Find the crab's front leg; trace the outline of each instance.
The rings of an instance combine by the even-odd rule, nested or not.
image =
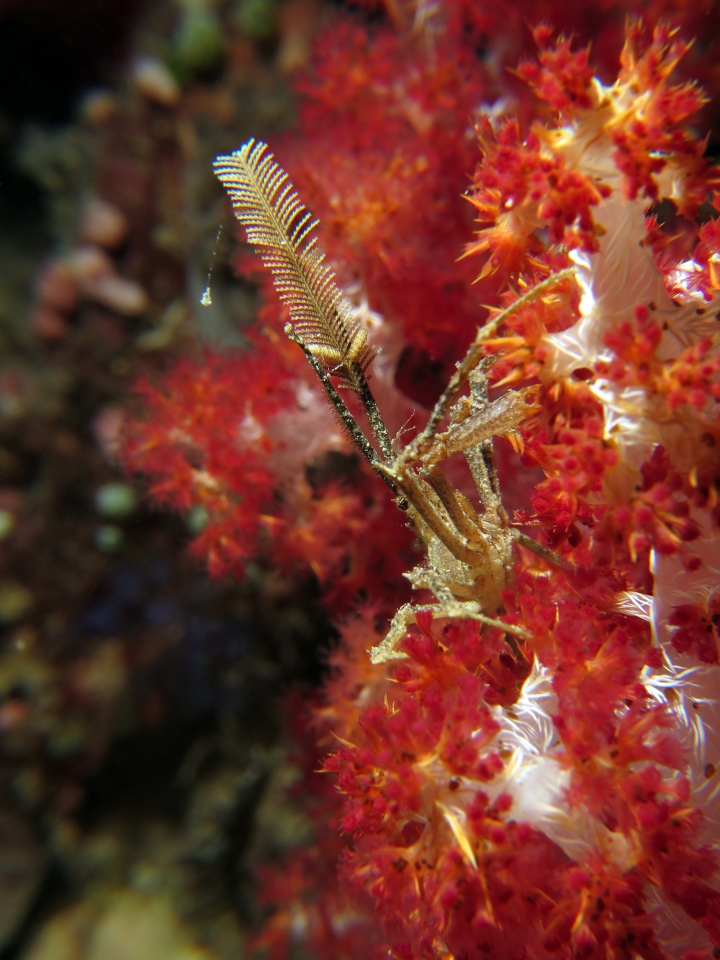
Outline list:
[[[520,422],[536,412],[540,407],[530,399],[538,388],[530,387],[519,391],[510,390],[498,399],[482,407],[460,422],[452,423],[447,431],[437,434],[431,446],[423,456],[423,464],[431,465],[447,458],[456,453],[465,451],[497,436],[507,437],[514,445],[518,444],[517,428]]]

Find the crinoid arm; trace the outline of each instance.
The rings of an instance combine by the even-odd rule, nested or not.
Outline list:
[[[390,439],[368,386],[366,371],[375,354],[367,339],[367,333],[354,315],[351,305],[338,286],[313,233],[318,224],[303,205],[284,171],[277,163],[265,143],[251,139],[232,154],[218,157],[214,164],[215,172],[230,196],[236,217],[246,229],[248,241],[257,249],[265,266],[270,270],[280,298],[289,308],[294,339],[315,358],[323,371],[337,380],[340,387],[352,390],[361,400],[384,457],[389,460],[391,453]]]

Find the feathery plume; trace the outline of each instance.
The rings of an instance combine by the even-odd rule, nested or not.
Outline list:
[[[376,353],[367,342],[367,333],[354,316],[352,306],[335,282],[333,272],[324,264],[325,256],[317,245],[317,238],[311,235],[318,223],[303,205],[284,171],[275,161],[266,144],[251,138],[233,154],[218,157],[213,165],[216,173],[230,195],[236,216],[246,229],[249,242],[257,248],[264,265],[270,269],[281,300],[289,307],[293,331],[326,372],[339,379],[341,385],[364,397],[367,391],[365,371]]]

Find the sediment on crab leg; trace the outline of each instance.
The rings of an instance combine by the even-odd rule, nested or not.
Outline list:
[[[447,431],[437,435],[421,458],[424,464],[430,464],[450,458],[455,453],[464,452],[469,448],[490,439],[495,436],[505,436],[516,444],[518,443],[517,427],[520,422],[536,411],[539,407],[527,403],[527,398],[537,391],[537,387],[529,387],[520,391],[508,390],[505,394],[458,422],[451,424]]]
[[[486,514],[495,515],[503,522],[508,523],[507,514],[502,504],[498,476],[495,461],[493,441],[489,439],[465,450],[465,456],[481,502],[485,508]],[[469,379],[471,399],[479,410],[489,403],[488,390],[488,381],[485,375],[485,365],[480,364],[470,375]]]

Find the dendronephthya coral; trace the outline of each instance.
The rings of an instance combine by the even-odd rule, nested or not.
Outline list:
[[[468,253],[488,254],[482,274],[503,271],[520,292],[574,263],[579,293],[559,284],[536,303],[520,303],[487,347],[496,354],[495,381],[507,383],[540,378],[539,410],[523,424],[527,461],[542,465],[547,477],[532,493],[533,511],[521,515],[575,570],[551,573],[524,555],[504,596],[505,619],[531,636],[519,660],[493,646],[492,631],[455,623],[437,631],[430,612],[415,617],[421,636],[411,631],[402,648],[407,660],[375,689],[376,702],[363,711],[325,768],[335,772],[347,803],[342,826],[354,839],[342,865],[349,883],[372,894],[386,934],[399,956],[672,957],[720,948],[720,903],[716,867],[720,797],[720,725],[715,703],[720,686],[715,624],[720,613],[717,490],[720,481],[717,353],[716,210],[709,207],[715,175],[702,155],[705,145],[681,127],[703,102],[694,85],[671,87],[668,77],[686,47],[662,25],[647,39],[640,24],[630,26],[617,83],[605,88],[590,72],[587,56],[539,29],[540,67],[525,63],[519,71],[554,108],[556,124],[536,124],[524,141],[515,122],[479,121],[484,154],[470,198],[480,213],[481,231]]]
[[[340,352],[300,326],[278,264],[294,263],[325,281],[319,248],[306,239],[302,170],[322,209],[325,180],[306,166],[323,162],[313,145],[299,162],[298,199],[275,161],[252,141],[217,164],[251,240],[262,249],[290,314],[271,301],[274,327],[241,368],[254,374],[239,401],[231,394],[233,361],[228,361],[221,404],[252,416],[258,435],[224,438],[229,419],[214,408],[217,377],[192,377],[192,390],[176,376],[152,402],[164,418],[143,427],[152,455],[139,464],[160,480],[159,492],[189,508],[191,501],[200,461],[217,481],[209,506],[225,552],[246,553],[227,517],[238,515],[248,527],[267,526],[283,554],[296,535],[289,494],[273,496],[269,455],[282,459],[268,424],[291,409],[301,356],[279,338],[281,321],[302,347],[368,464],[388,482],[428,554],[408,579],[434,595],[428,603],[401,606],[390,633],[372,607],[344,626],[314,728],[330,754],[322,768],[336,779],[343,811],[325,797],[318,821],[338,816],[344,837],[339,866],[353,905],[335,890],[334,875],[308,867],[337,847],[323,842],[275,884],[283,902],[263,940],[280,956],[293,936],[326,957],[382,954],[402,958],[594,958],[710,958],[720,949],[720,895],[717,870],[720,746],[715,708],[718,686],[720,423],[720,361],[717,346],[720,237],[714,172],[703,156],[705,144],[687,125],[704,100],[694,84],[673,85],[669,76],[688,46],[662,24],[649,37],[640,24],[629,24],[618,81],[607,87],[594,77],[588,53],[538,28],[539,63],[523,62],[518,71],[550,109],[524,136],[520,122],[483,111],[476,124],[483,156],[467,193],[480,223],[461,267],[481,261],[480,279],[500,283],[501,297],[423,432],[405,446],[377,430],[373,447],[337,394],[366,338],[356,328]],[[338,544],[327,533],[357,519],[348,565],[363,596],[374,600],[369,543],[387,560],[402,545],[376,507],[382,495],[374,487],[365,518],[342,502],[304,530],[305,553],[317,568]],[[369,304],[396,255],[386,240],[399,221],[377,216],[384,233],[355,234],[360,218],[341,217],[345,194],[327,200],[340,241],[327,236],[340,281],[353,271],[341,259],[353,243]],[[493,460],[492,435],[509,438],[527,471],[514,462],[513,501],[529,500],[510,522]],[[424,302],[423,349],[441,337],[445,348],[465,289],[459,272],[438,315]],[[482,502],[477,509],[436,466],[455,451],[465,453]],[[488,381],[517,407],[511,424],[483,433],[476,427],[503,404],[487,395]],[[428,97],[428,141],[437,146],[448,99]],[[384,323],[420,338],[391,312],[402,298],[383,299]],[[363,940],[369,909],[382,930],[386,946]],[[362,206],[360,175],[350,162],[347,193]],[[428,183],[422,164],[412,174],[397,161],[409,187]],[[344,324],[339,291],[325,325]],[[416,71],[413,82],[436,93],[440,81]],[[410,87],[387,86],[409,112]],[[362,271],[371,244],[384,269]],[[257,228],[280,211],[280,235]],[[354,391],[367,409],[365,367]],[[345,167],[333,158],[328,183]],[[433,33],[442,62],[443,29]],[[171,427],[184,408],[182,436]]]
[[[607,87],[589,73],[587,51],[573,54],[564,40],[550,49],[548,31],[537,30],[541,65],[523,64],[519,71],[558,114],[555,126],[536,124],[524,144],[510,123],[497,131],[482,125],[487,160],[478,171],[473,199],[485,224],[470,252],[492,251],[485,270],[503,268],[521,279],[549,269],[551,258],[566,255],[576,267],[581,294],[575,318],[562,316],[565,303],[547,304],[539,329],[536,315],[530,343],[518,321],[513,332],[496,343],[506,381],[539,375],[553,410],[533,427],[558,429],[557,404],[562,397],[562,432],[553,439],[567,444],[579,427],[605,446],[606,456],[595,468],[595,484],[572,485],[580,470],[576,456],[595,457],[592,445],[563,451],[556,465],[556,481],[535,492],[536,520],[554,495],[555,521],[550,537],[576,548],[566,555],[594,561],[596,573],[614,579],[615,610],[649,623],[652,646],[638,679],[638,692],[667,711],[661,725],[682,745],[684,762],[659,761],[654,788],[673,794],[683,781],[684,819],[697,818],[696,847],[710,857],[719,840],[720,792],[716,768],[720,755],[720,719],[715,708],[720,690],[716,625],[719,609],[720,542],[717,507],[720,385],[718,381],[718,212],[710,204],[718,178],[703,155],[705,143],[687,130],[687,122],[704,102],[696,85],[672,86],[668,77],[688,47],[667,26],[658,26],[649,40],[640,24],[630,25],[617,82]],[[686,859],[674,865],[681,880],[672,885],[634,829],[609,822],[605,805],[590,812],[558,774],[548,773],[553,788],[532,781],[536,807],[520,802],[526,817],[570,854],[588,846],[624,871],[642,869],[649,883],[647,894],[658,944],[677,957],[681,948],[717,946],[720,899],[709,861],[704,871]],[[645,737],[648,761],[660,736],[658,728]],[[627,767],[635,776],[651,768],[635,761]],[[618,725],[632,706],[617,707]],[[667,846],[658,850],[658,861],[670,855]]]

